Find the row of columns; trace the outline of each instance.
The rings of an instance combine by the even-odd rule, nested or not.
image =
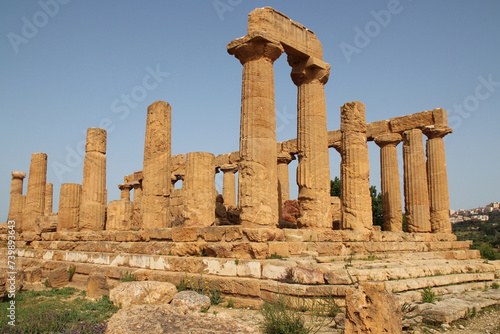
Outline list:
[[[276,149],[276,121],[274,100],[274,78],[273,63],[285,51],[280,42],[255,32],[233,41],[228,46],[228,52],[236,57],[243,66],[241,107],[239,179],[238,196],[241,213],[240,218],[242,226],[263,227],[276,226],[279,218],[279,198],[283,196],[278,180],[278,159]],[[298,120],[297,125],[298,157],[297,182],[299,189],[299,211],[298,226],[306,228],[329,228],[331,223],[330,186],[327,130],[324,85],[328,81],[330,66],[321,60],[298,53],[290,53],[287,60],[292,67],[291,78],[298,88]],[[283,165],[280,170],[284,173]]]

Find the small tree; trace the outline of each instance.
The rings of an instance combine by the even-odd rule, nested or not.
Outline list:
[[[336,175],[334,179],[335,180],[331,180],[331,196],[341,197],[341,185],[340,180]]]

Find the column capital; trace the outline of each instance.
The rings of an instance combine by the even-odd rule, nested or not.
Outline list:
[[[430,126],[426,126],[422,128],[423,133],[430,139],[437,138],[442,138],[446,135],[453,132],[452,128],[445,126],[437,126],[434,125]]]
[[[291,161],[296,159],[294,155],[288,152],[279,152],[278,155],[277,160],[278,164],[285,164],[286,162],[287,166]]]
[[[234,174],[235,173],[238,171],[238,165],[236,164],[224,164],[220,166],[220,170],[224,173],[225,173],[229,172]]]
[[[388,134],[383,134],[378,136],[374,138],[375,143],[380,147],[391,146],[397,146],[402,140],[402,138],[401,134],[397,133],[386,133]]]
[[[309,56],[302,57],[294,55],[288,55],[287,59],[289,64],[292,67],[291,76],[293,83],[298,86],[312,82],[316,80],[324,85],[326,84],[329,78],[331,66],[325,62],[320,59]]]
[[[131,184],[125,183],[123,184],[119,184],[118,187],[120,190],[128,190],[132,189],[133,186]]]
[[[227,45],[227,49],[228,53],[235,56],[240,62],[243,65],[249,61],[264,58],[266,58],[273,62],[280,57],[284,50],[280,42],[270,37],[264,32],[253,32],[245,36],[234,40]]]
[[[12,178],[15,179],[17,178],[22,180],[23,179],[26,177],[26,173],[18,171],[12,171]]]

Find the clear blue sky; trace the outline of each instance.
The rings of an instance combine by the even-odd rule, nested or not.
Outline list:
[[[172,154],[206,151],[216,154],[236,151],[238,147],[242,65],[225,51],[228,42],[246,34],[247,14],[257,7],[272,6],[315,32],[323,45],[324,58],[332,67],[330,79],[325,87],[329,130],[339,129],[340,105],[355,100],[364,101],[369,122],[441,107],[447,110],[454,133],[445,137],[451,204],[452,209],[476,207],[500,200],[499,162],[500,122],[500,19],[500,1],[451,0],[435,1],[264,1],[230,0],[185,1],[75,0],[43,0],[37,1],[0,1],[0,106],[2,130],[0,134],[0,220],[7,219],[11,174],[13,170],[28,172],[31,152],[48,153],[48,182],[54,183],[54,211],[57,211],[60,184],[68,182],[81,183],[83,164],[78,152],[88,127],[108,126],[107,173],[108,201],[119,199],[118,184],[123,182],[123,176],[142,169],[142,163],[147,105],[159,99],[172,104]],[[275,76],[278,142],[296,137],[296,88],[290,79],[285,56],[275,62]],[[371,182],[380,189],[379,151],[375,144],[370,143]],[[331,148],[331,176],[339,175],[340,156]],[[293,197],[297,192],[294,183],[296,161],[290,165]],[[217,186],[221,191],[221,182],[218,176]]]

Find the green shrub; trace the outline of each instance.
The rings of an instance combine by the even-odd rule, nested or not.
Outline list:
[[[264,319],[261,324],[263,333],[268,334],[287,334],[289,333],[306,334],[311,332],[306,327],[304,317],[292,309],[291,305],[283,297],[279,297],[275,301],[269,302],[265,302],[261,309],[262,314]]]
[[[436,301],[436,297],[435,293],[431,290],[431,287],[425,287],[421,293],[422,301],[424,303],[433,303]]]
[[[203,275],[201,273],[199,278],[195,279],[194,275],[188,276],[187,273],[185,279],[182,279],[177,287],[178,292],[185,291],[194,291],[200,294],[205,295],[209,297],[212,305],[218,305],[224,301],[220,287],[219,281],[212,281],[212,279],[203,279]]]
[[[123,282],[129,282],[136,281],[135,275],[131,272],[126,271],[120,278],[120,281]]]
[[[470,247],[473,249],[478,249],[480,252],[482,258],[488,260],[496,260],[500,259],[500,254],[490,245],[486,243],[475,243]]]
[[[492,282],[491,288],[494,289],[498,289],[500,286],[498,283],[494,282],[493,284]]]

